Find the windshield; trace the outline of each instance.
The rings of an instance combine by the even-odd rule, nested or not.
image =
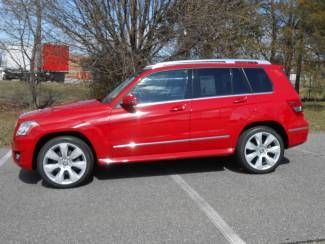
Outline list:
[[[127,85],[131,83],[131,82],[134,78],[135,77],[131,77],[127,79],[122,82],[107,95],[102,101],[104,103],[109,103],[124,89]]]

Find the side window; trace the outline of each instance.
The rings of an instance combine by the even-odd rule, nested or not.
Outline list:
[[[232,71],[233,94],[241,94],[250,93],[251,91],[251,89],[244,74],[243,75],[242,69],[237,68],[233,68]]]
[[[195,94],[196,92],[195,97],[205,97],[223,95],[227,95],[232,93],[230,70],[231,69],[225,68],[209,68],[205,69],[197,69],[197,78],[194,86]]]
[[[172,70],[170,71],[165,71],[152,74],[146,77],[137,83],[131,92],[138,98],[139,103],[147,103],[156,102],[177,100],[181,99],[185,99],[188,81],[188,70]]]
[[[273,90],[272,88],[272,84],[265,72],[264,69],[258,68],[245,68],[244,71],[248,79],[253,90],[253,92],[269,92]]]

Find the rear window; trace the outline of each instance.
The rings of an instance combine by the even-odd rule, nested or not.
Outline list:
[[[269,92],[273,90],[271,81],[270,80],[264,70],[265,69],[257,68],[244,68],[244,71],[247,77],[252,88],[253,92]]]
[[[195,89],[196,97],[207,97],[214,96],[227,95],[232,94],[231,79],[230,73],[230,69],[226,68],[216,68],[218,69],[211,68],[207,68],[209,69],[198,69],[197,72],[197,82],[196,82],[194,87]]]
[[[233,93],[236,94],[241,94],[250,93],[251,91],[250,87],[246,78],[242,71],[243,70],[238,68],[234,68],[232,69]]]

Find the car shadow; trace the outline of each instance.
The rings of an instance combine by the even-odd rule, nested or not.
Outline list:
[[[94,177],[100,180],[104,180],[126,178],[147,177],[168,175],[179,174],[189,174],[220,171],[228,170],[240,174],[247,174],[247,172],[239,166],[237,162],[231,157],[225,158],[202,158],[190,159],[178,160],[160,161],[141,163],[119,164],[115,164],[105,167],[97,167],[94,173]],[[290,162],[285,156],[280,165],[287,164]]]
[[[228,158],[204,158],[188,159],[176,160],[160,161],[141,163],[131,163],[127,164],[123,163],[115,164],[105,167],[96,167],[94,171],[94,177],[100,180],[105,180],[127,178],[145,177],[160,176],[178,174],[190,174],[220,171],[228,170],[240,174],[247,174],[235,161],[233,158],[226,157]],[[28,171],[21,169],[19,173],[19,179],[26,184],[38,184],[41,180],[44,187],[50,187],[42,181],[40,176],[36,171]],[[284,158],[280,165],[291,163],[288,158],[284,157]],[[86,185],[93,180],[91,179],[88,183],[84,184]]]
[[[40,175],[35,171],[29,171],[22,169],[21,169],[19,173],[19,179],[23,182],[27,184],[37,184],[41,179]]]
[[[42,185],[43,186],[47,188],[54,188],[46,183],[46,182],[42,180],[41,176],[39,175],[37,171],[32,171],[21,169],[19,173],[19,179],[26,184],[38,184],[40,181]],[[80,185],[81,186],[87,185],[89,183],[94,179],[92,178],[87,181],[89,182],[86,182]]]

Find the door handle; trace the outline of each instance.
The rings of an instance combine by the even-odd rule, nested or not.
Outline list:
[[[241,97],[233,101],[233,103],[238,104],[239,103],[243,103],[247,102],[247,96],[243,96],[245,97]]]
[[[186,109],[186,104],[181,104],[183,105],[179,105],[171,108],[170,111],[173,112],[177,112],[182,111]]]

